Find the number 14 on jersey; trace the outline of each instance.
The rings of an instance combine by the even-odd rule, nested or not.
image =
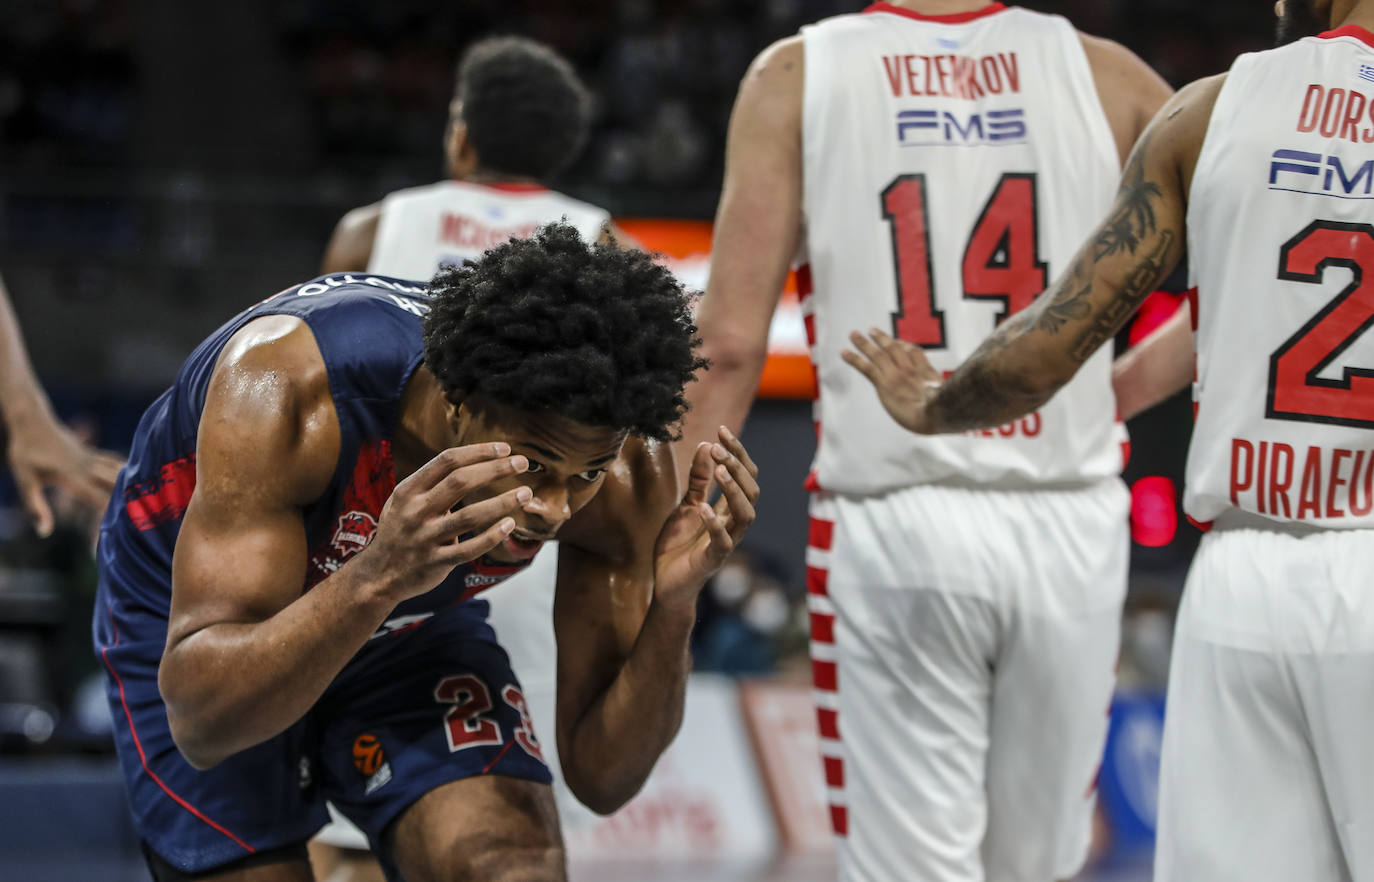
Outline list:
[[[1035,173],[1009,173],[1002,175],[969,234],[961,263],[962,296],[969,299],[1002,301],[996,322],[1028,306],[1048,283],[1047,266],[1038,256]],[[934,287],[929,232],[928,194],[926,174],[900,174],[881,193],[881,210],[890,227],[898,295],[898,310],[893,315],[893,333],[896,338],[935,350],[946,346],[944,314],[938,307]]]

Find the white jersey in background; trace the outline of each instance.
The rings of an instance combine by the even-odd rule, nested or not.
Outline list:
[[[1192,182],[1187,221],[1192,282],[1197,288],[1197,421],[1187,463],[1185,509],[1197,521],[1212,521],[1232,508],[1273,519],[1336,528],[1374,528],[1374,335],[1367,333],[1374,311],[1374,49],[1356,36],[1337,31],[1335,36],[1307,38],[1277,50],[1239,57],[1216,101]]]
[[[1125,430],[1114,418],[1110,347],[1103,348],[1043,409],[1009,426],[957,436],[924,437],[905,431],[890,418],[865,380],[839,358],[850,331],[877,326],[924,348],[936,369],[953,370],[1008,315],[1025,307],[1067,267],[1076,249],[1110,207],[1119,177],[1118,153],[1079,36],[1064,18],[995,5],[977,13],[935,21],[879,2],[862,14],[835,17],[806,28],[803,139],[805,240],[799,273],[820,391],[815,479],[827,491],[866,494],[948,479],[1003,486],[1088,482],[1120,473]]]
[[[596,243],[610,217],[608,211],[540,186],[524,184],[481,184],[464,181],[449,180],[390,193],[384,200],[367,270],[410,279],[429,279],[440,266],[476,258],[485,251],[514,237],[526,237],[543,224],[563,220],[575,227],[587,241]]]

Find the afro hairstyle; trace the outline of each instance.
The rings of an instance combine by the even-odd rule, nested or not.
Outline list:
[[[489,250],[474,261],[441,269],[430,283],[431,308],[424,322],[424,360],[448,395],[492,402],[527,412],[556,414],[587,425],[613,428],[646,438],[669,441],[678,437],[681,418],[687,409],[684,387],[707,362],[695,353],[701,342],[691,316],[689,295],[673,274],[642,251],[623,250],[611,243],[588,244],[571,225],[555,223],[541,227],[531,238],[513,239]]]
[[[576,161],[585,143],[590,123],[590,96],[568,62],[549,47],[522,37],[495,37],[476,42],[465,54],[458,67],[455,99],[461,103],[461,117],[467,128],[467,138],[476,150],[481,167],[487,171],[546,180]]]

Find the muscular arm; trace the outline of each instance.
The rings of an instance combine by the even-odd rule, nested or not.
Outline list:
[[[906,427],[927,434],[956,432],[1003,424],[1043,405],[1105,341],[1111,339],[1144,299],[1174,267],[1183,249],[1186,193],[1222,76],[1194,83],[1170,100],[1136,146],[1125,169],[1113,210],[1075,257],[1070,269],[1028,309],[1002,324],[946,382],[940,383],[920,352],[880,334],[873,340],[850,336],[866,357],[845,353],[845,358],[873,381],[890,412]]]
[[[753,517],[752,503],[757,497],[756,470],[734,438],[722,438],[739,456],[726,458],[723,445],[701,446],[694,454],[687,495],[678,502],[672,454],[666,446],[631,441],[601,493],[562,539],[554,614],[558,653],[557,739],[566,782],[580,801],[601,814],[615,811],[637,793],[681,724],[687,677],[691,666],[689,643],[699,591],[704,580],[719,567]],[[715,510],[719,520],[703,529],[695,506],[703,506],[713,473],[724,493]]]
[[[449,543],[447,555],[426,554],[418,539],[434,524],[414,512],[421,504],[409,490],[440,485],[462,473],[446,469],[443,457],[455,458],[460,451],[447,451],[401,484],[384,511],[373,543],[332,575],[302,594],[308,553],[302,510],[326,490],[339,456],[339,430],[323,363],[310,331],[296,318],[277,316],[250,322],[227,346],[210,382],[197,441],[197,485],[176,543],[167,645],[158,673],[173,738],[190,763],[205,769],[234,753],[273,737],[301,718],[400,600],[433,586],[470,549]],[[468,509],[471,530],[488,511],[480,504]],[[502,537],[489,536],[496,526],[481,535],[482,553]]]
[[[121,465],[117,458],[88,448],[71,432],[59,423],[33,372],[5,286],[0,279],[0,412],[8,438],[8,459],[23,503],[40,535],[47,536],[53,528],[53,515],[42,490],[48,485],[60,485],[92,507],[102,507],[107,503]]]
[[[714,440],[717,427],[723,424],[738,433],[751,406],[767,354],[768,330],[798,242],[801,222],[801,124],[804,50],[801,38],[794,37],[776,43],[758,56],[742,82],[730,122],[722,196],[715,220],[710,277],[696,316],[706,357],[713,363],[688,390],[691,404],[677,448],[680,478],[684,478],[697,442]]]
[[[1116,42],[1080,32],[1079,36],[1092,73],[1099,99],[1115,140],[1122,165],[1126,164],[1132,148],[1161,108],[1173,96],[1173,91],[1166,81],[1130,50]]]
[[[558,583],[554,611],[558,658],[557,739],[565,780],[578,799],[600,814],[615,811],[636,793],[680,726],[687,674],[690,669],[689,641],[696,608],[671,609],[653,600],[653,546],[658,529],[676,504],[672,460],[667,447],[631,440],[604,488],[570,528],[571,538],[560,542]],[[631,509],[645,513],[640,530],[616,513]]]
[[[381,202],[357,208],[347,213],[336,226],[322,259],[320,274],[341,272],[361,272],[367,270],[381,213]]]

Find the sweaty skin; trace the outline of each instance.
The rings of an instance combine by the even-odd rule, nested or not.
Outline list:
[[[713,366],[689,391],[692,407],[685,420],[680,452],[713,435],[716,426],[725,425],[738,432],[752,403],[767,353],[768,329],[800,236],[802,183],[801,135],[805,45],[799,35],[776,42],[757,57],[740,85],[728,132],[725,179],[715,221],[711,274],[697,314],[704,354]],[[1155,112],[1170,96],[1169,86],[1134,54],[1112,41],[1080,34],[1100,99],[1122,161]],[[946,14],[980,8],[984,2],[913,2],[896,4],[925,13]]]
[[[172,612],[159,681],[176,744],[191,763],[203,769],[283,731],[303,716],[399,602],[434,588],[456,564],[487,554],[510,560],[512,536],[535,540],[556,534],[563,543],[555,613],[559,666],[558,737],[566,780],[580,800],[599,811],[612,811],[635,794],[680,723],[696,597],[706,577],[720,566],[753,518],[757,470],[733,435],[694,450],[689,490],[679,498],[671,448],[569,421],[448,399],[423,366],[404,390],[393,452],[399,484],[381,513],[375,539],[344,566],[302,595],[307,555],[303,510],[326,491],[338,461],[340,438],[326,371],[312,334],[297,317],[273,316],[251,321],[228,342],[211,378],[197,442],[197,486],[174,551]],[[391,830],[396,859],[408,879],[447,878],[450,873],[481,879],[562,878],[562,853],[550,789],[532,782],[489,776],[444,784],[408,809]],[[714,509],[705,502],[714,482],[724,493]]]

